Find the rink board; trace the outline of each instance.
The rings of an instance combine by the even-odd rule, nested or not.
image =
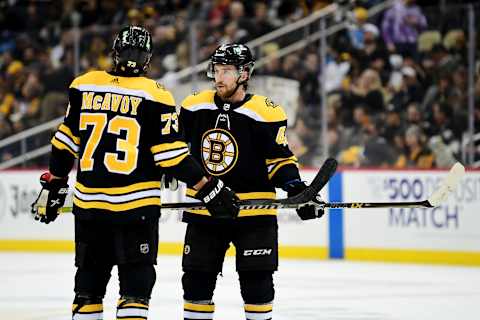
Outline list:
[[[480,265],[480,171],[467,171],[456,191],[445,204],[433,209],[343,209],[343,230],[336,230],[343,235],[343,257],[350,260],[362,260],[453,264],[466,265]],[[420,201],[428,198],[448,171],[414,171],[356,170],[358,171],[344,171],[342,179],[343,188],[335,188],[337,198],[347,202],[363,201],[368,202]]]
[[[468,171],[455,195],[439,208],[431,209],[378,209],[332,210],[322,219],[305,222],[300,221],[294,212],[288,210],[279,212],[279,237],[281,258],[294,258],[323,259],[330,257],[336,259],[453,264],[480,266],[480,171]],[[34,170],[0,171],[0,251],[73,251],[73,217],[69,214],[62,215],[57,221],[48,225],[39,224],[32,219],[29,206],[39,190],[37,183],[40,171]],[[331,201],[415,201],[427,198],[447,171],[417,171],[347,170],[336,174],[322,194]],[[160,254],[181,254],[185,224],[180,222],[180,214],[172,212],[163,212],[160,224]],[[183,201],[181,194],[165,192],[163,196],[163,202]],[[315,171],[302,169],[302,177],[307,181],[312,179]],[[279,192],[279,197],[285,196]]]
[[[73,215],[69,214],[62,215],[53,223],[46,225],[34,221],[30,212],[30,206],[40,189],[38,181],[41,171],[31,170],[20,170],[16,171],[0,171],[0,251],[63,251],[70,252],[74,250],[73,241]],[[328,219],[323,219],[302,223],[293,210],[282,210],[279,214],[279,231],[280,255],[285,258],[328,259],[327,241],[328,229]],[[181,254],[186,224],[180,221],[180,215],[178,211],[164,211],[160,221],[160,246],[159,250],[161,254]],[[176,202],[185,200],[180,192],[164,192],[162,196],[162,202]],[[306,170],[301,174],[305,180],[310,181],[316,172],[311,170]],[[71,187],[74,180],[71,176],[69,183]],[[280,192],[278,197],[286,195]],[[233,249],[228,254],[234,254]]]

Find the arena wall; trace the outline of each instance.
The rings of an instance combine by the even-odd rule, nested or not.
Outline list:
[[[444,205],[434,209],[332,209],[324,218],[312,221],[301,222],[293,210],[282,210],[279,214],[280,256],[286,258],[366,260],[397,262],[432,263],[480,266],[480,171],[468,171],[456,192]],[[0,171],[0,251],[73,251],[73,216],[65,213],[53,223],[46,225],[35,222],[30,213],[30,206],[39,191],[38,178],[41,172],[37,170]],[[323,197],[332,201],[418,201],[428,197],[447,171],[342,170],[337,173],[324,191]],[[181,254],[185,224],[181,222],[178,212],[166,212],[162,215],[160,227],[160,254]],[[184,201],[180,193],[164,192],[163,202]],[[316,170],[302,170],[302,176],[307,181],[313,178]]]

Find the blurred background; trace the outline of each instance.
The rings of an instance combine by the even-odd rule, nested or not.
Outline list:
[[[417,168],[447,168],[458,159],[470,167],[480,167],[480,91],[478,49],[479,6],[467,1],[363,0],[322,1],[318,0],[280,0],[258,1],[210,0],[117,1],[101,0],[30,1],[2,0],[0,7],[0,169],[20,167],[41,167],[47,165],[50,137],[60,122],[67,106],[67,88],[75,76],[93,69],[109,69],[111,65],[110,50],[115,34],[125,24],[143,24],[150,30],[154,39],[154,52],[148,76],[158,80],[174,93],[178,105],[191,91],[212,87],[205,75],[206,59],[219,44],[233,42],[247,43],[253,51],[257,61],[252,84],[252,92],[266,95],[285,107],[289,116],[289,144],[303,166],[318,167],[328,155],[335,157],[346,167]]]
[[[435,208],[331,209],[323,218],[302,223],[293,210],[278,213],[280,255],[278,319],[411,319],[418,320],[477,319],[480,296],[480,66],[479,53],[480,1],[372,0],[277,0],[255,1],[217,0],[101,0],[0,0],[0,284],[0,309],[5,317],[16,320],[68,319],[73,273],[73,216],[67,213],[48,226],[34,222],[29,208],[39,192],[38,178],[47,165],[51,136],[63,118],[68,102],[67,89],[74,77],[90,70],[111,68],[110,49],[115,35],[126,24],[142,24],[150,30],[154,39],[154,50],[149,75],[173,92],[178,106],[190,92],[213,87],[205,72],[210,54],[221,43],[240,42],[248,44],[256,57],[256,66],[250,84],[251,92],[267,96],[284,107],[289,117],[288,142],[300,162],[302,178],[309,183],[326,157],[335,157],[342,166],[321,193],[325,200],[342,202],[373,201],[423,201],[437,189],[450,166],[460,160],[469,170],[447,202]],[[175,255],[159,259],[160,288],[154,296],[152,314],[160,318],[178,318],[181,311],[180,264],[185,228],[181,215],[162,210],[159,254]],[[243,318],[232,259],[227,259],[226,277],[220,281],[219,318],[235,320]],[[162,202],[183,201],[181,192],[163,192]],[[113,289],[107,299],[112,318],[117,293]],[[402,264],[359,264],[355,261],[393,262]],[[441,264],[445,267],[417,264]]]

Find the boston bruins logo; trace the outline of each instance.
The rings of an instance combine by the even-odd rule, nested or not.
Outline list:
[[[231,133],[225,130],[216,128],[217,129],[212,129],[205,132],[202,138],[202,157],[203,163],[208,172],[213,175],[221,175],[226,173],[234,167],[238,157],[238,147],[236,142]]]

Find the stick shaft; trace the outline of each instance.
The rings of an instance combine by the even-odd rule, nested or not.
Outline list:
[[[341,208],[356,209],[379,208],[429,208],[434,207],[426,200],[421,201],[413,202],[343,202],[325,203],[324,208]]]
[[[324,203],[322,207],[333,209],[337,208],[358,209],[392,208],[432,208],[433,206],[426,200],[422,201],[412,202],[340,202]],[[253,200],[242,200],[239,208],[244,209],[295,209],[299,207],[299,204],[287,204],[275,202],[275,200],[265,199],[257,199]],[[203,210],[207,208],[200,202],[181,202],[177,203],[166,203],[162,204],[161,209],[166,210]],[[72,212],[72,207],[63,207],[60,211],[64,213]]]

